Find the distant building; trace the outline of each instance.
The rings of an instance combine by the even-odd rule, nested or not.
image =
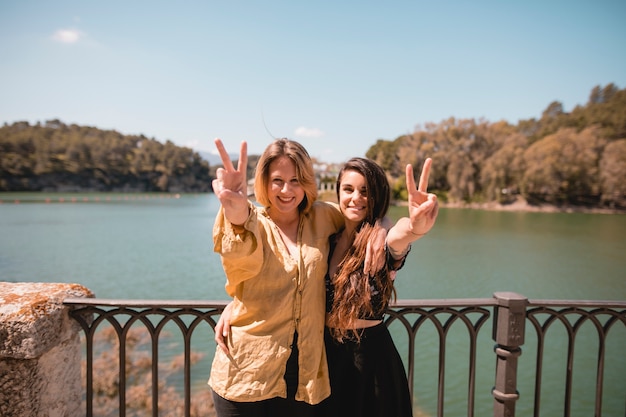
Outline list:
[[[335,177],[335,181],[322,181],[318,178],[318,192],[331,192],[335,193],[336,191],[336,179]]]
[[[314,163],[314,167],[316,179],[318,187],[318,192],[327,192],[336,193],[336,184],[337,178],[340,168],[340,166],[336,164],[320,163]]]

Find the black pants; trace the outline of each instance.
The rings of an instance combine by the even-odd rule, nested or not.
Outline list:
[[[240,402],[227,400],[213,392],[213,398],[216,411],[218,417],[314,417],[314,406],[304,402],[295,400],[295,396],[298,384],[298,359],[297,334],[295,334],[293,344],[292,352],[287,362],[284,378],[287,385],[287,398],[280,398],[278,397],[260,401],[248,402]]]

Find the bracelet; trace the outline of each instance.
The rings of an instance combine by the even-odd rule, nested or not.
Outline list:
[[[422,237],[420,236],[425,236],[428,232],[421,234],[414,233],[413,231],[410,231],[410,233],[416,236]]]

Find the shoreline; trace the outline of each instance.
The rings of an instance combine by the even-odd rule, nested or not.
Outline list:
[[[510,204],[503,204],[495,202],[481,203],[467,203],[463,202],[447,203],[439,202],[440,207],[445,208],[472,209],[492,211],[527,212],[554,213],[574,213],[597,214],[626,214],[626,209],[617,209],[586,207],[568,205],[566,206],[556,206],[547,204],[535,205],[531,205],[525,200],[521,198]],[[407,202],[394,202],[393,204],[399,206],[406,206]]]

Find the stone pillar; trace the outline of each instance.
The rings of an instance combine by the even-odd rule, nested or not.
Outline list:
[[[75,284],[49,283],[14,283],[0,282],[0,417],[75,417],[84,416],[82,405],[83,392],[81,378],[80,326],[68,314],[68,308],[63,305],[63,300],[67,297],[94,297],[93,293],[85,287]]]

